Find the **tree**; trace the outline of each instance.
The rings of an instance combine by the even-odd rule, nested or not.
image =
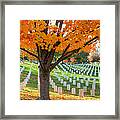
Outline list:
[[[81,62],[86,63],[88,62],[88,57],[89,53],[87,52],[82,51],[77,55],[76,54],[75,58],[78,64],[79,63],[83,63]]]
[[[98,52],[95,52],[91,53],[88,57],[89,61],[92,62],[100,62],[100,54]]]
[[[49,81],[50,73],[55,67],[57,65],[62,61],[67,58],[75,54],[79,53],[81,50],[86,52],[89,51],[94,51],[95,47],[96,41],[99,41],[100,33],[100,21],[98,20],[21,20],[20,23],[20,49],[25,53],[32,59],[37,59],[40,65],[38,69],[39,69],[40,87],[40,99],[46,100],[50,99],[49,96]],[[61,56],[58,58],[54,59],[54,57],[57,52]]]

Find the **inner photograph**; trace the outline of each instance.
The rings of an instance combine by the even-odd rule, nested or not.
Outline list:
[[[100,100],[100,20],[20,20],[20,81],[20,100]]]

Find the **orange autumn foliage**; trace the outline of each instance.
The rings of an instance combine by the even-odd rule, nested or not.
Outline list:
[[[68,45],[70,45],[69,46],[66,51],[66,52],[73,51],[73,50],[81,48],[79,51],[80,52],[81,50],[87,52],[94,51],[96,46],[95,47],[96,43],[97,42],[91,41],[94,42],[89,44],[88,42],[92,39],[97,36],[97,41],[101,40],[100,39],[100,21],[98,20],[20,20],[20,48],[23,48],[29,51],[37,56],[38,55],[37,51],[36,44],[43,50],[45,50],[49,52],[52,50],[56,50],[54,51],[62,54]],[[30,55],[26,52],[23,53],[28,55],[26,56],[29,56]],[[31,55],[32,56],[31,59],[36,57]],[[88,44],[86,45],[87,42]]]

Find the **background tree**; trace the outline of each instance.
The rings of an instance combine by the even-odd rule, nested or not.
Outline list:
[[[37,59],[40,65],[38,69],[39,69],[40,87],[40,99],[46,100],[50,99],[49,96],[49,81],[50,73],[55,67],[57,65],[62,61],[67,58],[71,56],[80,52],[81,50],[87,52],[94,51],[95,49],[96,41],[99,41],[100,33],[100,21],[98,20],[21,20],[20,23],[20,49],[26,53],[31,59]],[[61,56],[54,59],[54,57],[57,52]]]
[[[91,62],[100,62],[100,54],[96,52],[91,53],[88,57],[88,60]]]
[[[89,53],[87,52],[81,51],[80,53],[75,56],[75,58],[78,64],[81,63],[88,63],[89,61],[88,62],[88,57]]]

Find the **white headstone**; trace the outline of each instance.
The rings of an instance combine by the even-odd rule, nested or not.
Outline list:
[[[85,80],[81,79],[81,83],[84,83],[84,81]]]
[[[52,86],[53,89],[55,85],[55,84],[53,81]]]
[[[53,82],[53,81],[52,79],[50,82],[51,86]]]
[[[96,85],[95,84],[93,81],[92,88],[93,89],[95,90]]]
[[[64,81],[63,84],[63,86],[66,86],[66,83],[68,82]]]
[[[86,80],[86,86],[89,86],[89,82],[90,81]]]
[[[65,75],[63,75],[66,80],[67,76]]]
[[[25,78],[24,81],[25,84],[27,84],[28,80],[28,78]]]
[[[50,76],[49,82],[52,82],[50,81],[52,80]]]
[[[84,90],[83,89],[79,89],[79,95],[80,97],[84,97]]]
[[[25,67],[22,67],[20,71],[20,73],[22,73]]]
[[[77,88],[80,88],[80,83],[77,83]]]
[[[63,83],[63,79],[61,79],[61,83]]]
[[[60,81],[60,77],[58,77],[58,81]]]
[[[67,84],[67,90],[70,90],[70,84]]]
[[[83,88],[85,93],[86,91],[87,93],[87,87],[85,86]]]
[[[71,79],[70,77],[69,82],[72,82],[72,78]]]
[[[74,74],[74,79],[76,79],[76,76]]]
[[[88,76],[89,72],[89,70],[87,73]]]
[[[95,89],[91,89],[93,90],[90,90],[91,94],[91,96],[95,96]]]
[[[61,94],[62,94],[62,87],[58,87],[58,93]]]
[[[71,90],[72,94],[76,94],[76,88],[72,88]]]
[[[57,92],[57,86],[55,84],[54,88],[54,92]]]
[[[92,89],[95,89],[96,85],[96,79],[93,80]]]
[[[96,65],[95,67],[95,71],[94,75],[96,76]]]
[[[73,80],[73,85],[76,85],[76,80]]]
[[[91,71],[90,76],[92,76],[92,72]]]

